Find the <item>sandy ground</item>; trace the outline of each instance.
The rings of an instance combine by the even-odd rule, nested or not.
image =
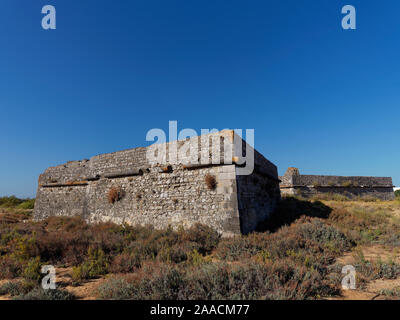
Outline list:
[[[400,278],[391,280],[387,279],[380,279],[369,282],[365,290],[342,290],[342,296],[327,299],[331,300],[381,300],[385,297],[379,293],[386,289],[393,289],[400,286]],[[359,247],[354,251],[347,253],[343,256],[338,258],[336,262],[343,264],[352,264],[356,262],[355,256],[357,256],[357,250],[361,250],[366,260],[371,261],[376,261],[381,260],[386,261],[390,259],[395,262],[400,263],[400,247],[395,250],[378,245],[376,246],[371,246]]]
[[[56,282],[58,287],[66,290],[74,294],[80,300],[95,300],[95,291],[100,283],[104,282],[105,278],[101,278],[89,280],[78,286],[73,286],[71,276],[72,268],[56,268],[57,275]]]

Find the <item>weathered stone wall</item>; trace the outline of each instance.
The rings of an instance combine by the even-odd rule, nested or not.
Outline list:
[[[383,200],[393,200],[394,196],[392,178],[388,177],[374,177],[352,176],[332,176],[310,175],[300,175],[298,169],[294,168],[289,168],[285,175],[280,178],[281,182],[280,186],[282,195],[300,195],[305,197],[309,197],[321,194],[341,194],[350,198],[361,197],[371,197]]]
[[[90,223],[109,221],[120,223],[147,225],[147,223],[159,228],[184,226],[189,227],[197,222],[212,226],[225,236],[253,231],[258,222],[269,216],[279,199],[279,187],[276,167],[256,151],[255,159],[256,167],[254,173],[249,176],[237,176],[237,167],[235,163],[211,164],[212,156],[218,148],[220,154],[218,158],[223,158],[226,152],[234,159],[233,140],[238,138],[230,131],[225,131],[209,135],[211,148],[207,155],[210,159],[210,164],[196,164],[193,155],[183,156],[180,163],[170,163],[168,158],[164,161],[149,160],[146,156],[147,148],[139,148],[95,156],[88,160],[70,162],[56,167],[49,168],[40,176],[34,215],[35,219],[43,219],[50,216],[63,216],[80,215]],[[186,142],[189,147],[198,144],[199,151],[196,157],[200,159],[203,150],[200,136],[178,142],[178,148],[183,146]],[[108,194],[113,187],[123,191],[121,200],[109,204]],[[205,181],[207,175],[216,177],[216,189],[210,189]],[[230,150],[222,145],[212,143],[216,138],[230,146]],[[172,143],[167,143],[166,148],[167,154]]]
[[[237,191],[239,211],[241,214],[241,229],[242,233],[246,234],[254,230],[258,224],[268,218],[275,208],[280,198],[279,182],[277,168],[276,166],[266,159],[257,151],[247,145],[246,147],[254,152],[254,169],[251,175],[237,175]],[[243,144],[242,154],[245,154],[245,145]]]

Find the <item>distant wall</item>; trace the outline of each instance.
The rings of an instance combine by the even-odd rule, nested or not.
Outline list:
[[[388,177],[374,177],[352,176],[333,176],[311,175],[301,175],[298,170],[299,169],[291,168],[280,178],[281,182],[280,185],[281,193],[284,195],[295,195],[295,194],[307,197],[314,196],[318,194],[341,194],[350,198],[359,197],[371,197],[384,200],[393,200],[394,196],[392,178]]]
[[[351,176],[348,177],[344,176],[332,176],[310,175],[301,175],[293,177],[293,185],[306,186],[313,186],[330,187],[334,186],[341,187],[392,187],[392,178],[388,177],[373,177]]]

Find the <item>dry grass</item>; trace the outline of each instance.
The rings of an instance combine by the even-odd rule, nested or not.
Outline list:
[[[215,189],[217,185],[216,179],[215,176],[207,174],[205,177],[205,182],[209,190],[215,190]]]
[[[123,190],[119,187],[113,187],[109,190],[107,198],[109,203],[112,204],[113,204],[116,202],[121,200],[123,196]]]

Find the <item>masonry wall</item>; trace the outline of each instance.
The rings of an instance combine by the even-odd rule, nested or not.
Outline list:
[[[377,177],[355,176],[332,176],[310,175],[299,175],[297,176],[293,176],[293,185],[309,186],[326,187],[330,187],[334,186],[341,187],[392,187],[392,179],[389,177]]]
[[[190,158],[186,163],[168,164],[149,161],[146,157],[147,148],[138,148],[96,156],[88,160],[70,162],[65,164],[47,169],[40,177],[35,207],[34,217],[38,220],[53,216],[66,216],[79,215],[91,223],[111,221],[119,224],[123,223],[145,225],[150,224],[158,228],[175,227],[182,226],[186,228],[196,223],[202,223],[213,227],[225,236],[253,231],[258,222],[268,216],[274,208],[279,197],[279,189],[276,167],[258,153],[256,157],[257,169],[251,176],[244,177],[236,175],[237,167],[234,163],[226,164],[192,165]],[[124,192],[121,200],[109,204],[108,195],[111,188],[119,188]],[[207,175],[215,177],[217,183],[215,189],[210,189],[204,180]],[[217,134],[232,144],[234,135],[229,131]],[[200,140],[196,137],[187,140],[194,143]],[[211,145],[211,150],[222,147],[218,145]],[[199,156],[202,150],[200,143]],[[184,142],[177,144],[182,146]],[[225,156],[221,151],[221,157]],[[254,183],[257,177],[258,182]]]
[[[382,200],[389,201],[394,199],[393,189],[388,187],[364,187],[366,188],[358,187],[314,187],[298,186],[294,188],[281,188],[282,195],[299,195],[305,197],[312,197],[318,195],[332,195],[339,194],[348,197],[349,199],[360,198],[373,198]]]
[[[269,218],[271,214],[275,209],[280,199],[280,193],[277,167],[257,151],[251,148],[254,153],[254,169],[251,175],[237,175],[237,189],[238,205],[240,214],[241,228],[241,233],[246,234],[256,229],[257,225],[261,222]],[[241,154],[245,154],[245,150],[243,149]],[[240,169],[236,168],[236,172]],[[244,143],[242,148],[245,148]]]
[[[294,168],[289,168],[285,175],[280,177],[281,183],[280,187],[282,195],[300,195],[304,197],[311,197],[319,194],[323,195],[336,194],[340,194],[350,198],[366,197],[384,200],[393,200],[394,196],[392,178],[388,177],[347,176],[333,176],[311,175],[300,175],[298,169]]]

